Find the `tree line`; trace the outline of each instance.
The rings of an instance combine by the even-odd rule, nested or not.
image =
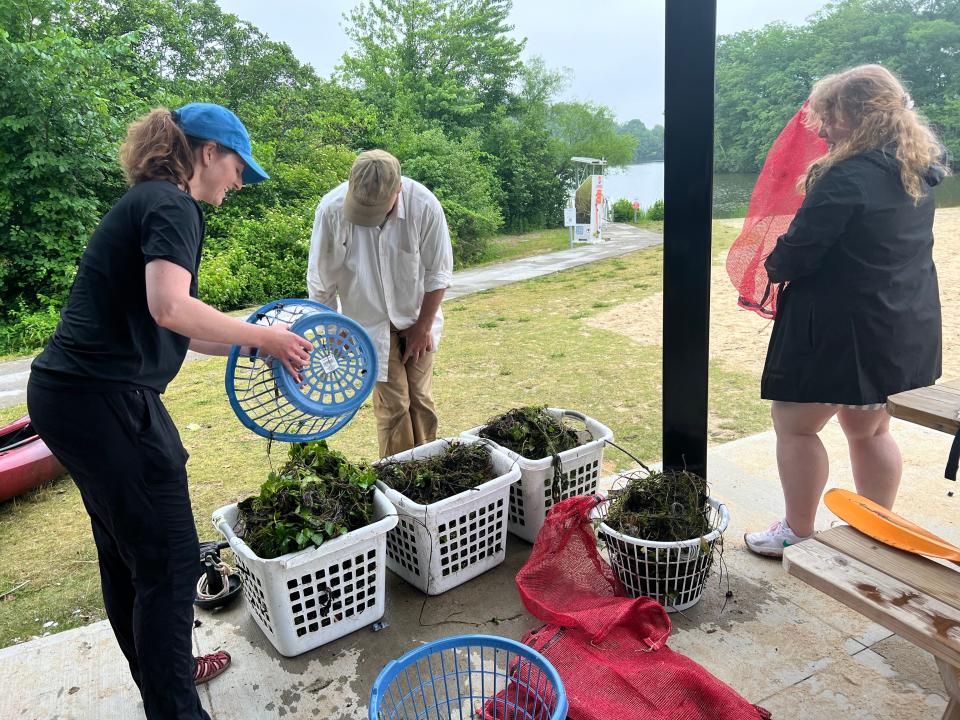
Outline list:
[[[345,179],[356,152],[380,146],[399,156],[405,173],[434,190],[448,215],[458,265],[482,261],[490,235],[559,225],[573,178],[570,156],[604,157],[613,165],[662,160],[664,129],[633,119],[619,125],[610,108],[590,102],[557,102],[568,77],[537,58],[521,60],[524,42],[511,36],[509,0],[366,0],[344,18],[344,29],[353,44],[331,77],[322,77],[250,23],[221,10],[214,0],[5,0],[0,13],[0,353],[30,350],[42,343],[55,326],[85,244],[100,217],[125,190],[116,155],[126,124],[150,108],[201,100],[221,103],[235,110],[252,132],[256,154],[274,179],[230,197],[221,208],[210,209],[200,283],[202,298],[225,311],[257,304],[271,298],[303,295],[307,248],[314,208],[321,195]],[[864,62],[881,62],[903,76],[921,113],[933,123],[953,158],[960,152],[960,0],[841,0],[827,6],[802,27],[779,24],[719,37],[717,49],[715,163],[719,172],[756,172],[780,129],[803,102],[816,78]]]
[[[8,0],[0,6],[0,296],[0,354],[39,346],[54,328],[86,241],[101,216],[125,190],[116,155],[127,124],[154,106],[174,107],[197,100],[221,103],[236,111],[252,133],[255,154],[273,178],[229,197],[222,207],[208,209],[205,253],[200,275],[201,298],[226,311],[286,296],[302,296],[313,210],[322,195],[345,179],[356,152],[375,147],[387,148],[400,159],[405,174],[429,186],[445,207],[458,265],[483,260],[490,235],[555,226],[561,222],[572,176],[571,155],[602,155],[613,165],[630,163],[638,141],[620,130],[610,109],[591,103],[555,101],[567,78],[538,59],[520,60],[524,42],[510,35],[510,0],[368,0],[344,17],[344,28],[353,44],[329,79],[296,58],[287,45],[272,40],[248,22],[221,10],[214,0]]]
[[[960,0],[843,0],[829,4],[802,26],[778,24],[719,37],[717,52],[716,95],[715,168],[722,172],[753,172],[759,170],[776,135],[803,103],[816,79],[852,66],[867,63],[881,63],[903,78],[919,113],[927,118],[938,132],[952,159],[960,154]]]

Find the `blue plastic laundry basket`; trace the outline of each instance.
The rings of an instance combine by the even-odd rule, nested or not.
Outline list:
[[[244,425],[261,436],[280,441],[305,442],[330,436],[349,422],[372,391],[377,375],[377,359],[373,343],[360,325],[327,307],[311,300],[289,299],[271,302],[249,315],[248,322],[265,325],[284,324],[313,342],[309,363],[301,372],[302,383],[298,384],[278,361],[261,356],[255,349],[251,354],[241,354],[241,348],[235,345],[229,353],[225,377],[225,387],[231,407]]]
[[[277,362],[274,367],[278,382],[291,402],[304,412],[325,417],[334,417],[356,410],[371,393],[376,382],[377,360],[375,348],[365,330],[353,320],[331,310],[304,316],[291,326],[292,331],[303,336],[314,344],[309,361],[300,372],[301,378],[299,383]]]
[[[372,688],[369,705],[369,720],[437,720],[449,718],[482,718],[489,720],[565,720],[568,708],[567,699],[558,673],[545,657],[526,645],[506,638],[482,635],[462,635],[439,640],[413,650],[388,664],[381,672]]]

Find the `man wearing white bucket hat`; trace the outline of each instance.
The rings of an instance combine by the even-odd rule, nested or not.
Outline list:
[[[370,150],[357,156],[348,180],[325,195],[316,210],[307,275],[309,297],[333,308],[338,296],[342,312],[365,327],[376,345],[380,369],[373,395],[381,457],[398,453],[436,438],[437,416],[432,395],[433,357],[439,343],[444,318],[439,306],[452,277],[452,246],[443,209],[435,196],[422,184],[401,175],[399,160],[384,150]]]

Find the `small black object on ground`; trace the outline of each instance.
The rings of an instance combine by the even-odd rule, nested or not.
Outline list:
[[[242,580],[240,575],[234,571],[227,574],[223,573],[224,566],[220,555],[220,551],[229,547],[228,542],[219,542],[212,541],[200,543],[200,565],[201,573],[198,580],[194,603],[198,607],[209,610],[227,606],[232,603],[239,594],[242,587]],[[225,591],[224,584],[225,577],[228,585]]]

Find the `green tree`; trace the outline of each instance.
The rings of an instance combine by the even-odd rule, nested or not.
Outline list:
[[[459,265],[481,259],[486,248],[485,239],[500,229],[502,217],[496,201],[500,191],[497,179],[489,167],[489,159],[481,149],[476,136],[471,135],[461,140],[448,139],[438,127],[410,136],[406,144],[397,148],[397,155],[401,161],[404,174],[422,183],[434,193],[443,207],[452,236],[455,262]]]
[[[630,200],[624,198],[620,198],[613,203],[613,220],[616,222],[632,222],[636,216],[639,220],[640,213],[634,209]]]
[[[715,163],[718,170],[730,172],[748,172],[759,169],[774,139],[808,95],[814,76],[809,70],[809,51],[799,39],[802,34],[798,29],[776,23],[758,31],[746,31],[718,39],[717,58],[715,123]]]
[[[502,192],[498,200],[507,230],[517,232],[557,225],[562,221],[562,210],[566,202],[571,175],[570,156],[560,140],[551,133],[548,127],[551,100],[567,83],[566,73],[548,69],[541,58],[535,56],[522,67],[519,88],[499,110],[484,133],[484,149],[491,158]]]
[[[550,131],[561,141],[567,156],[585,156],[606,159],[611,166],[621,166],[631,163],[638,140],[631,135],[621,133],[611,110],[604,106],[591,103],[575,102],[561,102],[553,105],[550,110],[549,125]]]
[[[344,55],[340,75],[345,82],[359,89],[366,101],[405,122],[433,124],[438,123],[448,132],[467,126],[478,127],[507,98],[510,84],[520,71],[519,55],[525,42],[510,38],[507,20],[512,4],[509,0],[367,0],[352,11],[347,18],[346,32],[355,47]]]
[[[881,63],[902,77],[920,112],[933,122],[953,157],[960,149],[960,135],[955,117],[960,91],[960,2],[956,0],[845,0],[828,5],[801,28],[776,24],[757,30],[720,37],[718,42],[716,90],[716,167],[723,171],[757,171],[778,132],[808,96],[814,80],[862,63]]]
[[[93,47],[64,32],[50,17],[29,20],[30,31],[13,34],[0,28],[0,107],[4,107],[0,123],[0,299],[7,310],[5,324],[12,323],[11,307],[21,321],[34,310],[50,316],[43,306],[59,306],[73,281],[78,257],[103,211],[124,186],[116,159],[117,142],[122,133],[122,119],[136,103],[128,79],[116,71],[117,65],[130,59],[130,37],[116,38]]]
[[[121,67],[124,72],[137,78],[140,95],[152,103],[164,93],[180,100],[204,100],[223,104],[236,110],[246,103],[256,105],[278,100],[277,94],[310,86],[317,78],[312,69],[298,61],[286,44],[273,41],[251,24],[223,11],[214,0],[74,0],[70,20],[76,37],[95,44],[136,30],[135,56]]]
[[[634,152],[633,163],[658,162],[663,161],[663,145],[664,129],[662,125],[656,125],[652,128],[647,128],[641,120],[633,119],[620,126],[619,131],[636,138],[638,144]]]

